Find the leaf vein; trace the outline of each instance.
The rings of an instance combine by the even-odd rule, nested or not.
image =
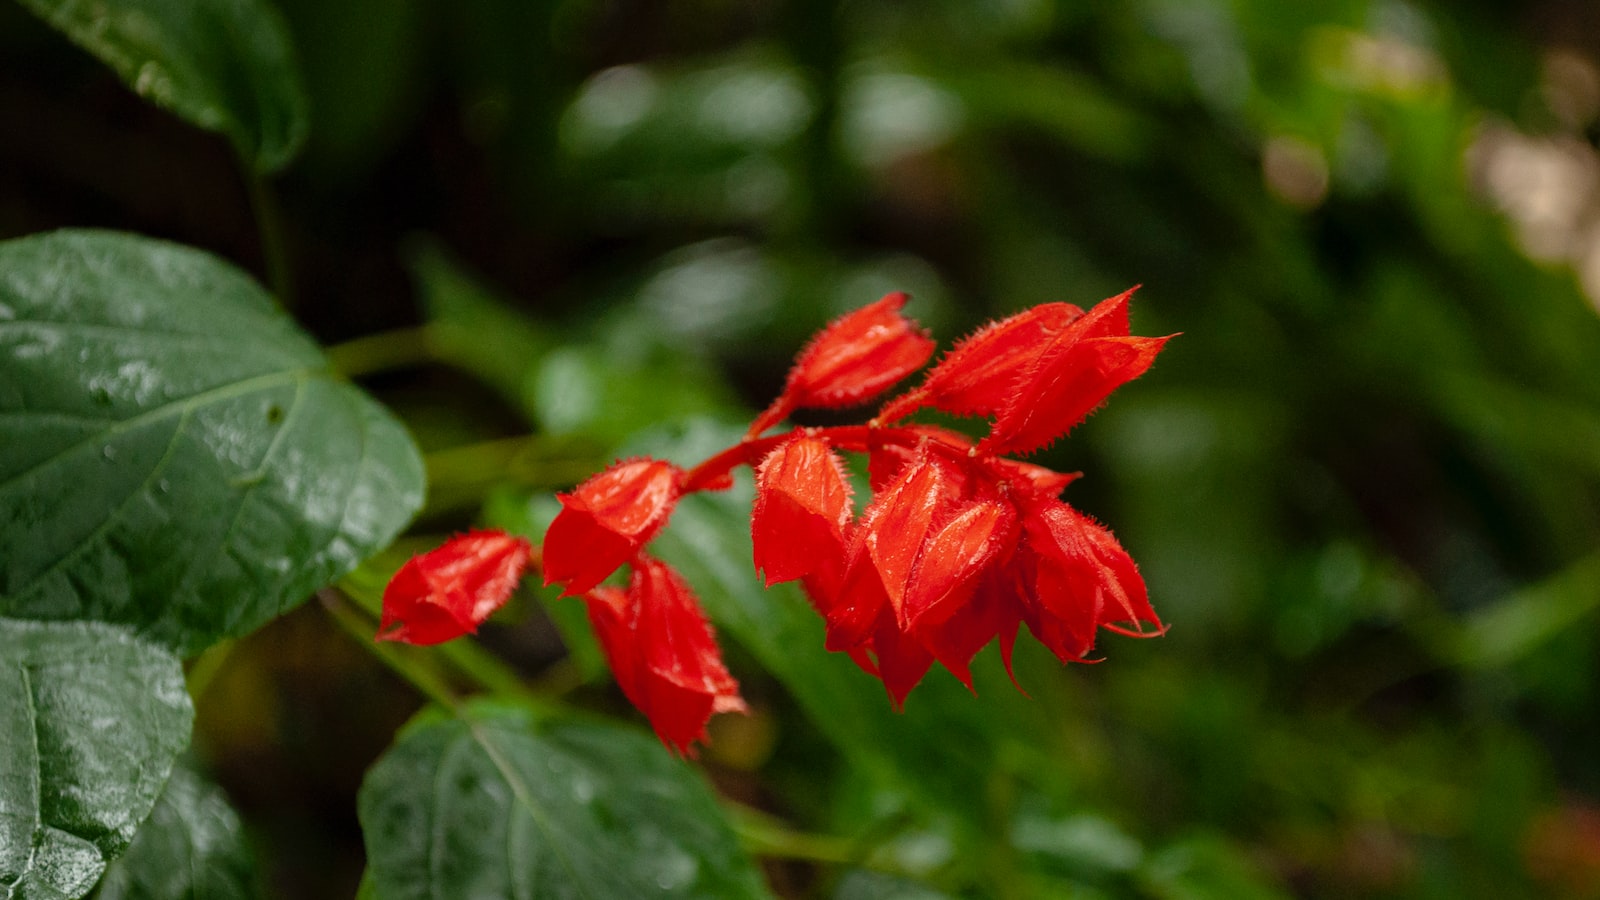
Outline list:
[[[589,890],[575,864],[555,838],[558,833],[555,823],[550,822],[529,792],[521,778],[501,752],[491,742],[486,731],[477,722],[463,719],[471,735],[479,744],[506,781],[514,796],[526,809],[534,823],[547,839],[547,845],[571,877],[571,884],[585,897],[599,899]]]
[[[150,486],[170,461],[184,431],[184,425],[189,415],[189,410],[184,410],[161,456],[137,486],[126,494],[91,533],[60,557],[16,589],[16,596],[25,596],[33,586],[41,583],[64,566],[68,565],[83,555],[115,525],[129,505]]]
[[[223,385],[161,404],[135,416],[121,420],[109,428],[88,436],[58,453],[0,482],[0,492],[7,490],[19,482],[69,455],[80,451],[98,442],[107,441],[135,428],[174,414],[184,415],[201,406],[262,390],[282,382],[310,377],[320,371],[311,367],[270,373]]]

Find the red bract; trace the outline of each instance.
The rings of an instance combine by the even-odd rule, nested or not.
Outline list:
[[[1103,302],[1054,336],[1016,382],[997,414],[989,436],[979,444],[979,452],[998,456],[1009,453],[1029,453],[1049,444],[1083,420],[1118,386],[1146,372],[1167,339],[1128,336],[1127,303],[1132,290]]]
[[[886,405],[878,418],[885,423],[895,422],[926,404],[957,415],[994,415],[1008,404],[1017,383],[1057,336],[1084,313],[1078,306],[1065,303],[1052,303],[1034,307],[983,328],[961,341],[927,375],[921,385]]]
[[[1145,584],[1132,560],[1110,533],[1064,503],[1051,501],[1028,510],[1023,522],[1025,537],[1019,574],[1022,584],[1022,617],[1036,637],[1064,662],[1080,661],[1093,646],[1095,630],[1101,626],[1136,635],[1117,623],[1125,622],[1137,628],[1141,622],[1151,623],[1159,634],[1164,629],[1149,604]]]
[[[498,531],[478,531],[452,538],[438,548],[410,559],[396,574],[385,589],[377,639],[421,645],[437,644],[472,632],[510,597],[531,557],[531,548],[526,540]]]
[[[970,596],[979,576],[1010,554],[1017,541],[1017,515],[1011,504],[991,499],[970,502],[927,538],[919,556],[915,573],[908,583],[903,603],[897,610],[902,629],[912,630],[925,621],[933,624],[952,615]]]
[[[801,434],[769,453],[757,469],[755,502],[752,513],[752,533],[755,567],[764,574],[766,585],[801,579],[840,561],[852,515],[850,489],[839,459],[827,442]]]
[[[624,461],[582,483],[569,494],[557,495],[564,508],[550,525],[544,540],[544,584],[560,583],[564,588],[563,596],[574,596],[592,589],[623,564],[632,560],[666,523],[682,491],[684,472],[668,462],[650,459]]]
[[[723,665],[714,637],[694,595],[676,571],[664,563],[642,555],[633,564],[633,574],[626,591],[608,587],[599,587],[585,595],[589,618],[620,688],[632,703],[646,715],[659,738],[682,754],[692,755],[692,742],[706,740],[706,724],[714,713],[746,710],[736,682]]]
[[[752,436],[761,434],[796,409],[811,407],[839,407],[865,402],[924,365],[937,345],[911,321],[898,313],[908,300],[906,293],[891,293],[881,300],[838,319],[821,331],[797,358],[780,397],[754,421],[749,431]]]

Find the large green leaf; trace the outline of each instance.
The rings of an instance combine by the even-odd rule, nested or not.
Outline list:
[[[193,713],[178,660],[163,649],[131,636],[125,630],[93,623],[39,623],[0,619],[0,889],[8,899],[39,900],[81,896],[91,889],[109,861],[124,852],[156,800],[177,755],[188,742]]]
[[[643,733],[608,724],[537,720],[524,709],[480,702],[453,718],[430,712],[419,717],[369,772],[358,800],[375,894],[387,900],[455,900],[466,897],[567,898],[677,897],[744,898],[768,896],[754,867],[739,849],[714,800],[697,773]]]
[[[245,274],[199,251],[133,236],[98,232],[60,232],[0,244],[0,511],[0,615],[31,619],[93,619],[127,624],[187,655],[226,635],[240,635],[281,613],[388,542],[420,505],[423,477],[418,453],[402,425],[363,393],[329,374],[319,351]]]
[[[306,135],[310,116],[288,33],[278,12],[264,0],[20,0],[23,4],[109,66],[136,92],[199,127],[225,134],[258,170],[266,172],[280,168],[296,154]]]
[[[244,900],[260,896],[254,863],[240,820],[223,791],[182,763],[174,768],[164,791],[125,854],[110,865],[100,883],[95,900]]]

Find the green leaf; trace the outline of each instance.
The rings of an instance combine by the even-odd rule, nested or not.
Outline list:
[[[857,869],[850,872],[841,878],[834,894],[834,900],[951,900],[949,895],[912,881],[883,873]]]
[[[514,405],[521,402],[529,371],[558,341],[535,322],[517,311],[512,301],[503,296],[453,258],[436,240],[425,238],[414,242],[410,256],[411,273],[431,328],[431,349],[437,356],[482,380]]]
[[[163,792],[126,853],[109,867],[101,882],[95,900],[245,900],[260,896],[253,859],[240,820],[223,790],[181,763],[174,768]]]
[[[1488,668],[1504,665],[1528,656],[1558,636],[1578,627],[1600,607],[1600,554],[1590,554],[1545,580],[1517,590],[1493,604],[1475,611],[1460,628],[1450,631],[1439,641],[1444,647],[1445,656],[1468,668]]]
[[[390,541],[422,503],[420,456],[400,423],[363,393],[329,374],[318,349],[247,275],[199,251],[125,234],[65,231],[0,244],[0,508],[9,512],[0,522],[0,615],[31,619],[88,619],[124,623],[188,656],[224,635],[242,635],[286,610]]]
[[[469,705],[460,719],[426,712],[405,729],[397,743],[370,769],[358,799],[373,888],[385,900],[474,897],[563,898],[661,897],[752,898],[768,896],[754,867],[741,851],[714,800],[697,773],[654,740],[636,731],[608,724],[537,719],[527,710],[491,703]]]
[[[1142,895],[1163,900],[1278,900],[1289,895],[1273,882],[1273,877],[1245,852],[1223,838],[1206,833],[1181,840],[1153,855],[1140,872]]]
[[[176,757],[188,742],[193,713],[178,660],[163,649],[133,637],[122,629],[91,623],[39,623],[0,619],[0,830],[0,888],[9,899],[38,900],[81,896],[91,889],[109,861],[124,851],[155,803]]]
[[[641,423],[717,413],[732,406],[731,395],[703,361],[683,352],[670,332],[664,333],[657,317],[622,312],[588,324],[589,339],[561,344],[547,327],[519,311],[514,302],[473,274],[432,241],[419,241],[412,255],[412,273],[428,317],[430,350],[439,358],[475,376],[521,410],[548,436],[579,436],[613,445],[635,432]]]
[[[276,9],[262,0],[117,0],[20,0],[24,5],[110,67],[137,93],[199,127],[227,135],[241,154],[263,173],[277,170],[294,158],[306,136],[310,115],[288,32]]]

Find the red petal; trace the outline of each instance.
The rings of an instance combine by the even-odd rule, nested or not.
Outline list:
[[[901,631],[887,609],[880,616],[872,635],[872,648],[875,653],[879,675],[898,712],[903,708],[905,698],[933,665],[934,655],[916,638]]]
[[[870,640],[873,629],[890,601],[879,572],[857,530],[857,536],[852,542],[848,564],[838,586],[829,592],[825,605],[819,603],[819,612],[823,615],[827,628],[826,648],[831,651],[850,650]],[[814,581],[807,579],[808,590],[813,589]]]
[[[691,742],[705,739],[705,727],[712,713],[745,710],[736,682],[724,667],[712,631],[690,588],[669,565],[643,555],[634,562],[634,570],[626,595],[604,587],[588,594],[590,618],[624,694],[645,714],[661,741],[686,755],[692,755]]]
[[[1037,639],[1049,649],[1063,662],[1081,662],[1094,645],[1095,626],[1100,614],[1102,599],[1097,583],[1089,573],[1051,557],[1025,551],[1017,555],[1029,588],[1021,606],[1021,616]]]
[[[996,500],[981,500],[970,503],[926,540],[915,571],[907,586],[903,602],[898,608],[902,629],[914,629],[923,618],[933,623],[955,612],[966,592],[959,589],[974,582],[997,558],[1008,556],[1015,547],[1018,535],[1016,512],[1010,504]]]
[[[1148,601],[1146,587],[1131,558],[1106,530],[1063,503],[1051,501],[1030,509],[1024,517],[1025,551],[1019,554],[1019,571],[1025,586],[1022,616],[1036,636],[1063,661],[1079,661],[1093,646],[1096,627],[1119,621],[1148,622],[1162,628]]]
[[[799,579],[830,566],[842,567],[845,548],[845,535],[852,516],[849,486],[840,461],[825,441],[801,435],[780,445],[765,457],[756,472],[756,496],[751,517],[755,567],[764,574],[766,585]]]
[[[1067,485],[1081,476],[1082,472],[1061,473],[1042,466],[1003,457],[995,457],[988,460],[997,473],[997,477],[1007,481],[1013,489],[1021,487],[1035,500],[1057,499]]]
[[[922,406],[931,405],[956,415],[994,415],[1005,406],[1018,380],[1065,329],[1085,313],[1079,307],[1065,302],[1040,305],[986,326],[961,341],[928,374],[921,386],[887,405],[878,418],[884,422],[897,421]]]
[[[958,602],[952,603],[953,613],[939,621],[920,620],[913,630],[915,635],[940,663],[970,689],[974,691],[970,670],[971,659],[1001,632],[1004,622],[1011,621],[1011,636],[1015,635],[1016,600],[1007,575],[997,567],[992,567],[960,587]],[[1005,649],[1009,674],[1009,641]]]
[[[473,631],[511,596],[532,554],[528,541],[499,531],[479,531],[455,537],[436,549],[412,558],[398,571],[385,590],[377,639],[424,645],[440,643]]]
[[[1111,337],[1093,338],[1060,346],[1045,355],[1013,394],[1011,403],[998,415],[990,434],[979,446],[979,452],[997,455],[1034,452],[1054,441],[1082,421],[1118,387],[1146,372],[1168,338]]]
[[[637,605],[633,597],[618,588],[600,585],[584,595],[588,619],[606,657],[618,686],[636,708],[644,708],[644,699],[641,682],[642,662],[637,637]]]
[[[1022,372],[997,414],[990,435],[979,444],[979,453],[998,455],[1031,452],[1048,444],[1080,422],[1117,387],[1145,372],[1168,338],[1130,337],[1127,306],[1135,289],[1103,301],[1057,334],[1033,363]]]
[[[965,476],[954,465],[924,444],[891,484],[879,493],[863,514],[860,530],[866,551],[881,577],[883,586],[898,617],[904,619],[903,607],[907,585],[937,521],[958,501]]]
[[[914,449],[898,445],[881,445],[870,449],[868,456],[868,473],[870,489],[876,494],[887,488],[913,459],[916,453]]]
[[[913,322],[898,313],[909,298],[904,293],[891,293],[877,302],[839,318],[818,333],[797,358],[782,395],[752,425],[750,434],[759,434],[797,408],[846,406],[869,400],[926,363],[937,345]]]
[[[649,458],[621,462],[582,483],[569,494],[557,495],[564,507],[547,530],[543,547],[544,584],[561,583],[564,587],[563,597],[581,594],[596,586],[624,563],[630,561],[664,526],[681,493],[684,472],[669,463]]]

